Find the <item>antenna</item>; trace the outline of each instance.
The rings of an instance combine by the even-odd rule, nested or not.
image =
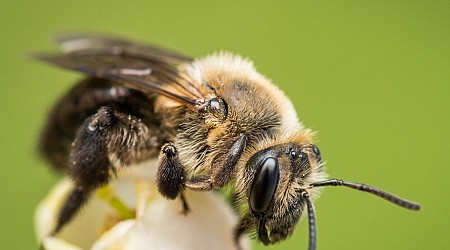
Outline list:
[[[306,191],[302,191],[302,196],[306,201],[307,209],[308,213],[309,231],[309,245],[308,249],[311,250],[315,250],[317,246],[317,242],[316,239],[317,235],[316,230],[316,224],[314,207],[310,199],[309,195]]]
[[[330,179],[314,183],[309,186],[312,188],[316,187],[331,186],[343,186],[373,194],[384,199],[404,208],[412,210],[420,210],[421,208],[419,204],[411,202],[393,195],[387,192],[375,187],[368,185],[360,183],[350,182],[344,181],[340,179]]]

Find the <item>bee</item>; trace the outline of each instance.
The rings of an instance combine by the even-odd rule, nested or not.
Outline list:
[[[197,59],[169,50],[121,38],[91,35],[83,36],[64,36],[56,41],[63,52],[58,54],[37,54],[35,58],[58,67],[80,72],[86,76],[58,101],[51,111],[40,138],[39,152],[55,169],[66,172],[71,178],[75,186],[68,196],[59,213],[53,235],[57,234],[76,214],[95,190],[107,184],[119,170],[136,163],[159,157],[156,181],[159,192],[168,199],[181,199],[185,213],[190,209],[183,194],[186,189],[204,191],[232,187],[235,202],[240,210],[241,219],[234,232],[236,243],[243,234],[253,232],[264,245],[277,243],[289,237],[302,216],[307,216],[309,225],[309,249],[316,249],[316,222],[313,202],[319,195],[322,186],[343,186],[373,194],[404,208],[419,211],[420,205],[400,198],[369,185],[336,179],[327,179],[321,154],[314,142],[314,132],[307,128],[299,121],[292,103],[280,89],[255,70],[252,62],[237,55],[221,52]]]

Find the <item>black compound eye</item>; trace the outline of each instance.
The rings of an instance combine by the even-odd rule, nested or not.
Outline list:
[[[249,202],[250,200],[250,206],[253,212],[259,213],[263,213],[267,211],[275,193],[278,182],[279,174],[279,170],[278,163],[277,159],[271,157],[267,157],[263,162],[260,167],[257,171],[254,178],[250,193]]]

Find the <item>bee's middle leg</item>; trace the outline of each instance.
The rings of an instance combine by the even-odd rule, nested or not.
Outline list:
[[[183,204],[183,212],[185,214],[189,211],[189,207],[186,200],[184,195],[185,183],[185,173],[184,168],[179,161],[178,154],[175,146],[170,143],[167,143],[162,147],[159,159],[157,175],[156,180],[157,187],[159,192],[165,197],[169,199],[174,199],[180,197]]]
[[[156,182],[157,183],[158,191],[165,197],[169,199],[174,199],[180,197],[183,202],[184,212],[187,212],[189,208],[183,194],[186,187],[194,190],[203,191],[211,190],[213,187],[210,176],[197,176],[187,180],[185,174],[184,167],[180,162],[178,153],[176,148],[172,143],[168,143],[162,146],[159,161]]]

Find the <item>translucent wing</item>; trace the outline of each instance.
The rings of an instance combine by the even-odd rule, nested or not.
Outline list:
[[[81,72],[89,76],[117,81],[127,87],[148,93],[155,93],[163,95],[184,104],[189,108],[194,109],[195,105],[204,100],[206,95],[211,92],[200,83],[197,83],[178,69],[178,65],[191,62],[191,58],[178,53],[151,45],[147,45],[115,37],[97,36],[66,36],[55,39],[61,48],[62,54],[38,54],[33,57],[59,67]]]

